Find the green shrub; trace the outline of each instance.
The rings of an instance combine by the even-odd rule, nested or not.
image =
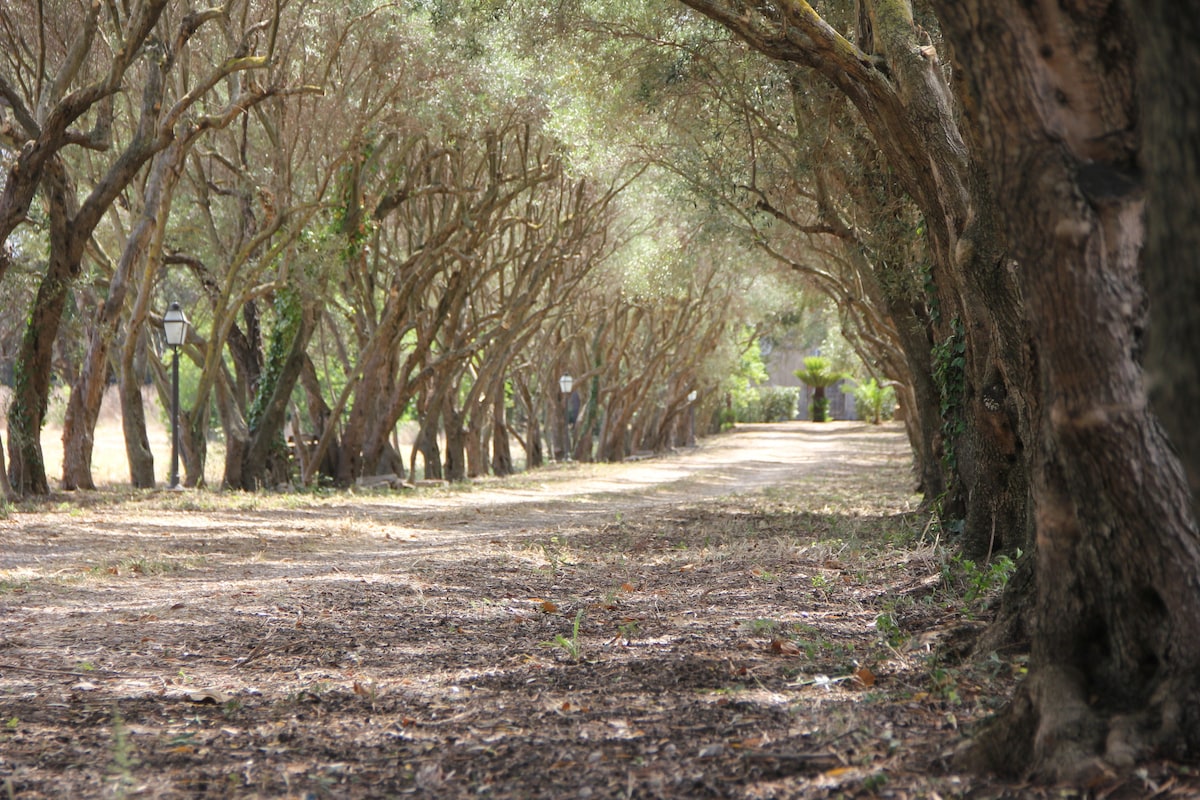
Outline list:
[[[747,423],[784,421],[794,419],[800,392],[796,388],[754,387],[748,392],[734,398],[734,413],[737,422]]]
[[[843,392],[854,396],[860,417],[879,425],[885,413],[890,416],[895,406],[895,392],[892,386],[880,386],[874,377],[864,382],[856,382],[854,386],[847,388],[843,388]]]

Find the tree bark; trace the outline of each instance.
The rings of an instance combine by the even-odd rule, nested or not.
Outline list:
[[[498,477],[508,476],[515,472],[511,451],[510,436],[505,395],[502,384],[499,391],[495,393],[492,402],[493,409],[492,436],[493,441],[491,466],[493,474]]]
[[[148,439],[142,391],[143,381],[137,353],[142,351],[137,344],[141,337],[135,328],[128,334],[129,338],[123,347],[119,373],[119,389],[122,413],[122,426],[127,458],[130,470],[131,485],[135,488],[153,488],[155,484],[154,461]]]
[[[264,380],[260,381],[255,407],[259,411],[250,421],[250,441],[243,455],[242,480],[241,488],[251,491],[287,476],[286,448],[283,443],[283,433],[291,394],[299,380],[305,364],[305,351],[316,325],[316,305],[294,297],[276,303],[277,309],[283,309],[278,316]],[[297,319],[285,319],[288,314],[297,314]]]
[[[17,495],[47,494],[49,490],[40,440],[41,429],[44,423],[52,374],[52,352],[70,286],[79,272],[79,255],[72,246],[75,238],[70,229],[76,207],[73,187],[59,159],[52,159],[46,170],[46,184],[51,220],[51,251],[49,267],[40,284],[14,366],[14,384],[12,401],[8,410],[10,459],[9,480]]]
[[[1151,311],[1147,348],[1147,365],[1151,403],[1167,428],[1186,469],[1192,494],[1193,514],[1200,518],[1200,427],[1194,419],[1200,406],[1200,317],[1195,306],[1200,295],[1200,177],[1200,88],[1195,69],[1196,44],[1200,39],[1200,12],[1195,1],[1147,0],[1129,8],[1140,40],[1138,82],[1143,138],[1142,156],[1147,188],[1147,231],[1144,264]]]
[[[1200,627],[1200,547],[1185,476],[1157,420],[1149,413],[1140,360],[1145,298],[1139,276],[1144,196],[1136,168],[1138,120],[1133,81],[1136,47],[1126,9],[1117,1],[1078,6],[1013,2],[939,2],[935,2],[966,80],[966,106],[978,124],[1028,308],[1038,393],[1031,395],[1033,494],[1037,525],[1037,603],[1033,618],[1030,674],[1013,701],[963,756],[963,764],[1048,780],[1087,781],[1113,769],[1123,770],[1155,751],[1180,756],[1200,748],[1200,641],[1194,634]]]

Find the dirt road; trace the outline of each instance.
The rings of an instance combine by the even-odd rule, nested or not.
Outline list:
[[[777,781],[794,781],[797,797],[839,761],[785,762],[772,755],[781,747],[808,752],[859,727],[859,700],[836,681],[814,693],[814,682],[869,666],[903,688],[907,667],[882,647],[873,626],[891,584],[912,582],[907,567],[860,555],[919,534],[903,436],[897,427],[792,424],[747,427],[669,457],[615,465],[562,465],[509,479],[447,489],[301,496],[158,492],[117,499],[102,494],[61,497],[0,521],[0,785],[17,798],[129,796],[164,797],[766,797]],[[834,782],[862,782],[897,758],[889,744]],[[860,747],[875,753],[878,737],[865,737]]]

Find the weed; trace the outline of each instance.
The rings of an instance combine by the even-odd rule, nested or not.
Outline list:
[[[114,707],[112,718],[112,733],[111,762],[108,768],[109,773],[114,776],[114,794],[118,797],[125,797],[133,782],[133,770],[138,764],[128,737],[128,730],[118,709]]]
[[[541,642],[539,646],[560,648],[574,661],[578,661],[582,658],[583,650],[579,634],[584,611],[580,609],[576,614],[570,638],[558,633],[552,640]]]
[[[891,647],[899,647],[906,641],[908,637],[901,629],[891,613],[886,612],[876,617],[875,624],[877,630]]]
[[[773,635],[781,628],[780,623],[774,620],[765,618],[759,618],[743,623],[747,633],[754,635]]]
[[[29,585],[29,581],[23,580],[11,580],[5,579],[0,581],[0,594],[19,593],[26,591]]]
[[[982,565],[956,554],[950,561],[943,564],[942,571],[943,586],[949,591],[957,595],[961,590],[961,599],[965,611],[969,613],[975,610],[986,610],[999,592],[1004,588],[1016,567],[1015,561],[1004,554],[992,560],[990,564]]]
[[[957,691],[958,676],[955,670],[934,666],[930,672],[930,693],[952,704],[956,705],[960,703],[961,699]]]
[[[873,774],[865,778],[862,785],[865,790],[873,793],[877,792],[887,784],[888,780],[886,773],[881,771]]]

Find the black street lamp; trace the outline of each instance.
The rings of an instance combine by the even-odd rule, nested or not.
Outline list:
[[[179,440],[179,347],[185,342],[188,322],[178,302],[172,302],[163,319],[164,331],[167,343],[173,350],[172,379],[172,417],[171,464],[169,482],[169,489],[180,489],[178,474]]]
[[[559,380],[560,389],[564,397],[564,419],[566,435],[565,461],[571,461],[571,433],[570,410],[570,396],[573,385],[573,377],[569,374],[563,374]]]

